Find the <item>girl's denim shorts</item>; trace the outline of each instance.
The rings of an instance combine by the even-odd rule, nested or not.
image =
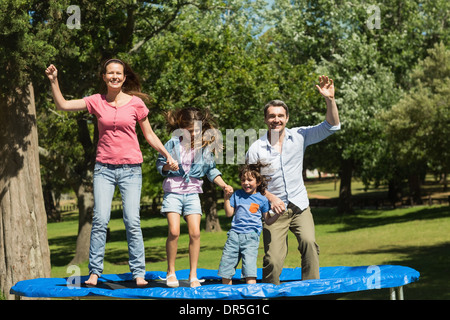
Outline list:
[[[202,214],[201,204],[200,199],[198,193],[183,194],[173,193],[168,192],[164,194],[161,212],[164,215],[169,212],[173,212],[178,213],[183,216],[186,216],[192,214]]]

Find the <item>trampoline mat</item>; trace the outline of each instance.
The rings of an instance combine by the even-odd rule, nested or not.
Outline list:
[[[248,299],[258,299],[292,297],[309,296],[360,291],[366,290],[399,287],[417,281],[420,275],[418,271],[408,267],[392,265],[352,266],[320,267],[320,279],[301,281],[301,268],[284,268],[280,277],[281,285],[276,285],[260,282],[262,275],[262,270],[258,269],[257,284],[248,285],[240,281],[240,269],[236,270],[232,285],[221,285],[221,279],[217,274],[217,270],[205,269],[197,269],[197,278],[205,280],[200,287],[190,288],[188,283],[189,269],[176,271],[180,284],[179,288],[168,288],[160,278],[165,278],[166,273],[161,271],[147,271],[145,277],[149,284],[144,287],[137,287],[130,273],[118,274],[106,274],[99,278],[97,286],[88,286],[84,284],[88,276],[79,277],[78,285],[74,278],[42,278],[20,281],[10,289],[9,293],[29,297],[51,297],[55,298],[72,297],[87,297],[91,296],[136,299],[225,299],[229,300]]]

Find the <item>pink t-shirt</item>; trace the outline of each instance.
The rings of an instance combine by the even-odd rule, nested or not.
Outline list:
[[[170,192],[180,194],[198,193],[202,193],[202,187],[203,181],[200,179],[189,177],[189,182],[185,181],[184,177],[177,176],[175,177],[170,177],[166,178],[163,182],[163,190],[166,192]],[[183,144],[180,144],[180,149],[181,165],[185,173],[185,174],[189,174],[190,168],[194,161],[194,149],[184,147]]]
[[[137,121],[142,120],[148,115],[149,111],[145,104],[139,97],[133,96],[130,102],[120,107],[116,107],[109,104],[106,100],[104,95],[97,94],[82,98],[85,100],[89,113],[96,115],[98,120],[99,138],[97,149],[96,161],[109,164],[135,164],[142,163],[143,159],[135,129]]]

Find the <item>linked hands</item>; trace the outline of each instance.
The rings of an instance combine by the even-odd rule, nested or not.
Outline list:
[[[271,206],[271,210],[275,213],[280,215],[284,213],[287,210],[283,201],[277,197],[273,196],[271,203],[270,201]]]
[[[175,160],[170,156],[167,159],[167,165],[168,165],[170,170],[173,171],[178,171],[179,169],[178,162]]]
[[[234,191],[233,187],[229,185],[225,185],[224,189],[223,187],[224,193],[224,197],[225,199],[229,199],[233,193]]]

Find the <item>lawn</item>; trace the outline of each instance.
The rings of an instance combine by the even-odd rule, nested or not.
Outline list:
[[[316,238],[320,248],[320,266],[350,266],[384,264],[394,264],[412,267],[421,273],[420,280],[405,287],[405,299],[450,299],[450,208],[447,204],[440,206],[422,206],[389,210],[356,210],[356,214],[349,216],[337,216],[335,208],[312,208],[316,225]],[[53,277],[66,277],[72,275],[67,273],[67,266],[74,254],[78,219],[74,213],[65,214],[64,222],[48,223],[48,233],[51,255]],[[166,270],[165,245],[167,226],[166,219],[158,215],[144,215],[141,220],[146,252],[147,270]],[[106,246],[105,265],[104,273],[120,273],[129,272],[127,261],[128,257],[125,232],[120,211],[114,211],[110,223],[110,238]],[[225,217],[223,209],[219,213],[223,231],[214,233],[201,232],[201,252],[199,262],[199,268],[217,269],[231,219]],[[189,268],[187,227],[183,221],[177,260],[177,269]],[[325,298],[352,299],[385,299],[389,296],[385,289],[335,296]],[[284,267],[297,267],[301,263],[295,238],[289,234],[289,251]],[[263,250],[261,241],[258,263],[259,268],[262,264]],[[88,274],[87,263],[80,265],[82,274]],[[334,184],[328,182],[328,188]],[[314,187],[319,190],[320,185]]]

